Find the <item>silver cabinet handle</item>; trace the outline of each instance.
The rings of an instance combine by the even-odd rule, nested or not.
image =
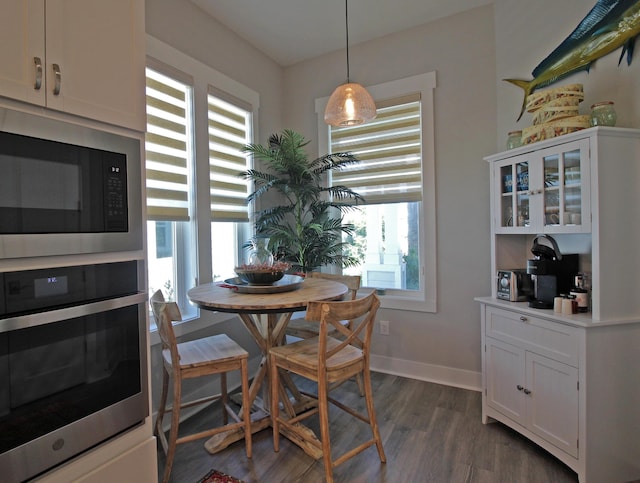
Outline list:
[[[522,322],[527,322],[528,318],[524,316],[520,316],[519,319]]]
[[[34,57],[35,71],[35,79],[34,88],[35,90],[39,90],[41,88],[42,84],[42,77],[43,71],[41,58],[39,57]]]
[[[55,78],[55,83],[53,91],[53,94],[56,95],[56,96],[60,94],[61,86],[61,73],[59,65],[54,63],[52,66]]]

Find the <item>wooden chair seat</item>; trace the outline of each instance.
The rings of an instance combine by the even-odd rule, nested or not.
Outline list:
[[[307,339],[296,343],[278,347],[278,356],[280,366],[284,365],[286,360],[287,366],[295,367],[297,370],[290,369],[295,372],[299,371],[310,371],[317,370],[318,364],[318,343],[317,339]],[[332,383],[345,379],[345,371],[350,370],[354,373],[349,376],[350,377],[362,371],[362,367],[357,362],[364,363],[364,356],[361,349],[349,345],[326,360],[327,381]],[[340,346],[342,341],[331,337],[327,337],[327,350],[332,350]]]
[[[387,462],[375,416],[369,368],[370,349],[373,325],[380,301],[373,293],[366,297],[350,301],[334,302],[310,302],[305,315],[308,320],[317,321],[320,329],[318,337],[272,348],[269,353],[271,388],[271,414],[274,450],[279,452],[279,438],[281,429],[295,443],[304,448],[310,446],[321,450],[327,483],[333,483],[333,468],[375,444],[381,462]],[[332,454],[329,430],[329,402],[357,419],[368,424],[373,436],[335,458]],[[316,382],[318,387],[317,406],[293,415],[288,395],[281,390],[279,382],[280,371],[289,371]],[[361,375],[364,386],[364,395],[366,403],[366,415],[328,396],[332,387],[354,376]],[[301,424],[315,414],[319,414],[320,438],[308,427]],[[327,335],[331,326],[341,338]],[[280,402],[287,413],[280,415]],[[352,324],[342,325],[343,320],[350,320]]]
[[[173,327],[173,321],[181,320],[180,310],[174,302],[165,302],[162,292],[156,291],[151,298],[151,305],[162,343],[163,375],[162,391],[154,431],[166,455],[166,461],[162,481],[166,483],[169,479],[177,445],[227,431],[240,429],[244,431],[245,446],[247,457],[251,458],[252,448],[248,374],[248,353],[226,335],[222,334],[191,341],[177,343]],[[208,404],[221,399],[222,405],[223,424],[217,427],[178,437],[178,431],[181,409],[198,405]],[[220,376],[220,393],[207,396],[188,402],[182,401],[182,380],[216,374]],[[242,406],[238,412],[234,411],[230,405],[227,390],[227,372],[236,370],[240,372],[242,391]],[[163,424],[164,415],[168,412],[172,413],[168,439],[164,431]],[[172,407],[167,407],[167,402],[170,382],[173,387]]]
[[[237,359],[244,357],[248,353],[226,335],[222,334],[208,337],[197,340],[189,341],[177,344],[178,351],[180,355],[179,367],[184,371],[197,370],[210,365],[214,359],[219,368],[225,364],[229,364],[234,367],[237,365]],[[165,364],[172,364],[170,349],[163,349],[163,355]]]

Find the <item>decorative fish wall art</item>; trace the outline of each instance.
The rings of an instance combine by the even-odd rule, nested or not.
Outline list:
[[[618,64],[621,64],[626,52],[627,58],[627,65],[631,64],[636,37],[640,34],[640,0],[598,0],[596,4],[567,38],[546,58],[532,71],[534,79],[530,81],[515,79],[504,79],[504,80],[524,89],[524,98],[518,120],[522,117],[528,95],[539,88],[547,86],[575,73],[585,70],[588,72],[593,62],[623,46]]]

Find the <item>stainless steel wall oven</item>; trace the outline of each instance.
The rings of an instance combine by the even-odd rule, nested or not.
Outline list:
[[[0,314],[0,407],[0,471],[3,481],[24,481],[144,421],[148,414],[146,342],[146,295],[138,291],[139,260],[1,273]]]

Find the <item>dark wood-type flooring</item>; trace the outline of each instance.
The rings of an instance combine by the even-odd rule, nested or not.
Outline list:
[[[381,464],[374,446],[334,469],[334,475],[337,482],[395,483],[406,482],[471,483],[550,483],[577,482],[576,474],[548,453],[514,431],[499,423],[483,425],[481,421],[481,396],[478,392],[373,372],[372,379],[377,416],[387,458],[387,464]],[[271,428],[253,436],[253,459],[247,460],[243,440],[212,456],[203,448],[204,440],[179,445],[172,472],[172,483],[196,483],[213,468],[245,481],[270,483],[289,482],[311,483],[324,481],[322,460],[315,461],[283,436],[280,440],[280,453],[273,452]],[[331,420],[332,450],[338,450],[346,445],[352,447],[354,441],[368,436],[368,426],[354,420],[332,406]],[[181,432],[208,427],[221,419],[218,405],[214,405],[181,424]],[[364,399],[359,396],[356,385],[350,381],[336,390],[334,395],[354,406],[364,407]],[[158,452],[158,471],[161,476],[164,466],[164,453]]]

